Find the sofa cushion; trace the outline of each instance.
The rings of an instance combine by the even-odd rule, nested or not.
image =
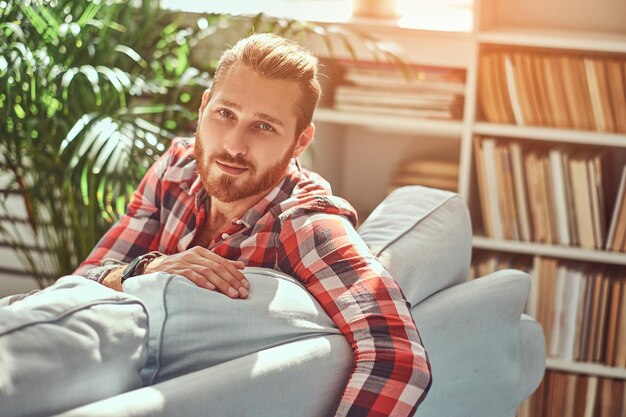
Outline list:
[[[318,303],[298,281],[282,273],[264,268],[248,267],[243,271],[251,287],[248,299],[232,299],[220,293],[202,288],[181,276],[164,273],[157,273],[140,276],[124,281],[124,291],[141,299],[147,307],[150,315],[150,345],[148,361],[141,374],[146,384],[152,384],[289,342],[318,335],[341,334],[335,325]]]
[[[419,186],[407,186],[396,189],[377,207],[363,223],[358,230],[361,237],[399,284],[411,305],[414,306],[430,295],[440,290],[465,281],[468,275],[471,253],[471,223],[466,203],[455,193]]]
[[[114,291],[79,276],[67,276],[58,280],[54,285],[0,309],[0,414],[14,416],[46,416],[124,392],[141,386],[140,370],[144,364],[147,356],[147,314],[141,302],[132,296]]]

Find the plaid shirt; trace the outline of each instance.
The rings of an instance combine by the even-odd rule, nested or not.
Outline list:
[[[331,195],[327,183],[319,176],[291,163],[284,179],[259,202],[214,239],[209,246],[210,250],[227,259],[243,261],[245,265],[272,268],[298,278],[321,305],[347,339],[354,352],[354,365],[336,415],[341,416],[413,416],[430,378],[426,355],[404,296],[396,283],[373,255],[355,231],[356,215],[354,209],[344,200]],[[170,148],[150,169],[142,181],[126,214],[108,231],[76,273],[95,279],[116,266],[101,265],[106,258],[127,262],[135,257],[154,250],[173,255],[189,248],[195,232],[201,228],[207,216],[210,200],[200,180],[193,155],[193,139],[176,139]]]

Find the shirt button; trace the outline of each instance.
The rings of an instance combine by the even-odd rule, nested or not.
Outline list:
[[[243,223],[241,219],[238,219],[234,221],[235,224],[240,225]]]
[[[227,233],[222,233],[221,237],[223,240],[227,239],[230,235]]]

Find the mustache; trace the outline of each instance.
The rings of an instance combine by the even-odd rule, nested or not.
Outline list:
[[[225,152],[213,153],[211,157],[211,162],[218,160],[222,162],[235,165],[239,167],[246,168],[253,170],[255,166],[241,155],[237,155],[233,156],[228,153],[224,151]]]

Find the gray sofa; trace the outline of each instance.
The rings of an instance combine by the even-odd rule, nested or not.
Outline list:
[[[331,416],[352,365],[352,354],[347,343],[324,312],[296,280],[273,271],[247,267],[246,274],[252,285],[249,300],[241,301],[231,316],[232,299],[195,287],[181,277],[147,275],[124,283],[125,293],[117,293],[77,277],[64,277],[56,286],[69,289],[80,287],[80,294],[93,294],[89,300],[67,302],[60,308],[49,310],[58,289],[50,288],[0,310],[0,322],[15,321],[15,310],[22,311],[17,325],[0,326],[0,415],[39,415],[86,416]],[[395,190],[358,229],[361,237],[399,283],[407,297],[431,365],[432,382],[416,416],[513,417],[518,407],[538,386],[544,372],[544,336],[539,324],[523,312],[530,285],[527,274],[509,269],[466,282],[471,252],[471,225],[464,200],[452,193],[415,186]],[[48,340],[59,324],[71,329],[64,339],[66,355],[57,355],[58,346]],[[118,309],[121,303],[130,311],[103,324],[109,310]],[[86,331],[83,322],[102,326],[100,332]],[[45,363],[46,371],[39,377],[36,362]],[[76,356],[71,353],[73,345],[83,348]],[[32,352],[34,340],[46,340]],[[40,404],[31,403],[35,392]],[[142,387],[141,379],[154,385]],[[54,357],[53,366],[44,359]],[[119,340],[127,344],[120,349]]]

